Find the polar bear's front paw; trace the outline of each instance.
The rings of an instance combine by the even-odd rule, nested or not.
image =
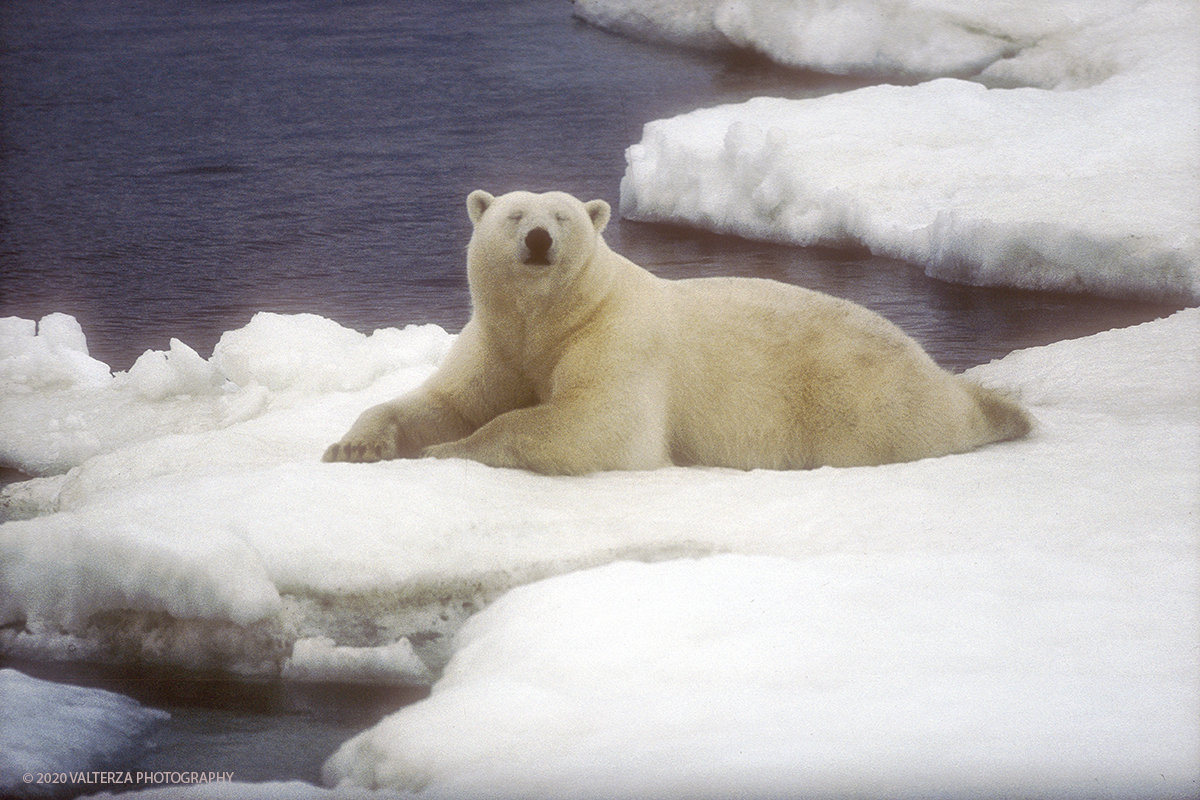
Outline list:
[[[404,430],[394,407],[386,403],[370,408],[364,412],[340,441],[328,447],[323,456],[324,462],[374,462],[409,456],[408,437],[403,435]]]

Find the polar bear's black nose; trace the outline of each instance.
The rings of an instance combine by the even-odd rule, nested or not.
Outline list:
[[[548,263],[547,255],[552,243],[552,238],[548,231],[543,228],[539,227],[530,230],[525,238],[525,244],[529,251],[531,263]]]

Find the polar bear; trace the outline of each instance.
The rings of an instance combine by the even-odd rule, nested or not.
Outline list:
[[[498,197],[477,189],[466,200],[474,230],[468,248],[468,276],[473,307],[470,320],[434,374],[415,391],[365,411],[342,440],[326,449],[325,461],[368,461],[426,456],[468,458],[494,466],[523,468],[548,475],[683,465],[781,469],[875,465],[962,452],[991,442],[1022,437],[1030,430],[1030,418],[1015,402],[940,369],[916,342],[883,317],[843,299],[765,279],[743,278],[661,279],[609,249],[601,235],[612,213],[604,200],[581,201],[565,193],[514,192]]]

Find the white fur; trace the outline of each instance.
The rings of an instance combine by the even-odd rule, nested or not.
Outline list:
[[[779,469],[881,464],[960,452],[994,441],[1023,436],[1031,425],[1024,411],[1010,401],[940,369],[915,342],[887,320],[848,301],[770,280],[723,278],[670,281],[656,277],[609,249],[600,234],[611,214],[605,201],[581,202],[567,194],[515,192],[499,197],[475,190],[466,203],[475,228],[467,254],[474,314],[436,373],[416,391],[367,410],[324,459],[358,461],[424,456],[469,458],[495,466],[519,467],[549,474],[577,474],[606,469],[648,469],[673,464]]]

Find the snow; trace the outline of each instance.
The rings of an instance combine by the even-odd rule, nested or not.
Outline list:
[[[1031,50],[1039,60],[1073,61],[1068,67],[1078,74],[1090,74],[1079,60],[1107,58],[1113,66],[1111,53],[1091,54],[1077,52],[1077,34],[1120,19],[1122,23],[1142,9],[1165,4],[1134,0],[1051,0],[1039,4],[1036,14],[1023,4],[993,0],[801,0],[785,3],[739,0],[575,0],[575,14],[597,25],[633,37],[693,47],[753,49],[783,64],[836,74],[897,72],[928,76],[976,73],[1000,63],[1029,60]]]
[[[85,336],[79,323],[69,315],[56,313],[48,315],[38,322],[11,317],[0,319],[0,379],[10,392],[17,391],[35,392],[41,389],[63,386],[103,387],[112,379],[108,366],[88,356]]]
[[[1088,292],[1120,297],[1200,299],[1200,65],[1200,17],[1194,4],[1168,0],[1061,1],[1039,4],[1037,13],[1002,0],[899,2],[888,0],[776,3],[735,0],[684,3],[579,0],[575,12],[600,25],[625,33],[683,44],[756,48],[782,63],[830,72],[907,73],[934,79],[912,86],[877,86],[815,99],[792,100],[764,97],[651,122],[626,154],[628,164],[621,188],[621,213],[630,219],[688,224],[742,236],[802,244],[859,242],[877,253],[918,263],[933,277],[965,283]]]
[[[432,677],[427,667],[415,652],[409,640],[403,639],[391,645],[380,647],[353,647],[339,646],[327,636],[297,640],[293,645],[291,655],[283,671],[283,677],[288,680],[301,681],[313,678],[320,680],[369,681],[382,683],[429,684]]]
[[[348,742],[326,763],[325,780],[425,790],[430,796],[507,797],[1122,797],[1193,796],[1198,786],[1194,653],[1154,645],[1176,638],[1179,619],[1194,621],[1194,575],[1167,559],[1057,559],[1036,545],[1002,555],[968,546],[954,553],[833,553],[805,559],[734,555],[652,564],[619,563],[518,588],[466,624],[453,659],[430,699],[402,711]]]
[[[95,770],[119,768],[132,762],[156,727],[170,717],[166,712],[145,708],[132,699],[107,691],[66,685],[35,679],[13,669],[0,669],[0,794],[6,797],[34,797],[54,795],[63,787],[46,781],[25,783],[21,778],[27,773],[86,773]]]
[[[149,358],[156,390],[122,372],[97,381],[82,340],[48,349],[32,322],[10,322],[9,356],[60,378],[3,383],[0,413],[5,462],[30,472],[49,463],[68,471],[6,486],[0,498],[11,519],[0,526],[0,652],[32,658],[160,663],[308,680],[358,680],[433,685],[433,694],[347,743],[325,767],[329,782],[451,795],[605,796],[845,793],[868,797],[952,794],[1192,796],[1200,779],[1200,556],[1197,543],[1200,457],[1200,308],[1154,322],[1019,352],[970,371],[975,379],[1018,393],[1038,421],[1032,437],[956,456],[874,468],[780,472],[682,468],[555,478],[449,459],[325,465],[319,457],[364,408],[418,383],[431,372],[454,337],[429,326],[360,334],[312,316],[259,315],[204,360],[181,345]]]
[[[423,379],[453,339],[443,329],[433,325],[381,330],[367,336],[319,316],[257,313],[245,327],[224,334],[207,362],[185,343],[173,338],[168,351],[146,351],[127,373],[116,373],[87,355],[86,339],[75,319],[55,313],[37,322],[10,317],[0,321],[0,461],[32,475],[55,475],[136,442],[152,443],[175,435],[156,457],[171,460],[178,451],[207,445],[213,432],[238,427],[239,435],[268,436],[276,448],[304,448],[282,424],[265,431],[238,425],[268,412],[276,414],[321,392],[360,390],[371,385],[382,399]],[[209,453],[208,462],[237,448],[233,442],[222,441],[225,453]],[[338,423],[326,426],[327,436],[340,435]],[[143,453],[139,468],[146,469],[147,455]],[[391,385],[378,379],[390,375]],[[318,425],[326,418],[317,411]]]

